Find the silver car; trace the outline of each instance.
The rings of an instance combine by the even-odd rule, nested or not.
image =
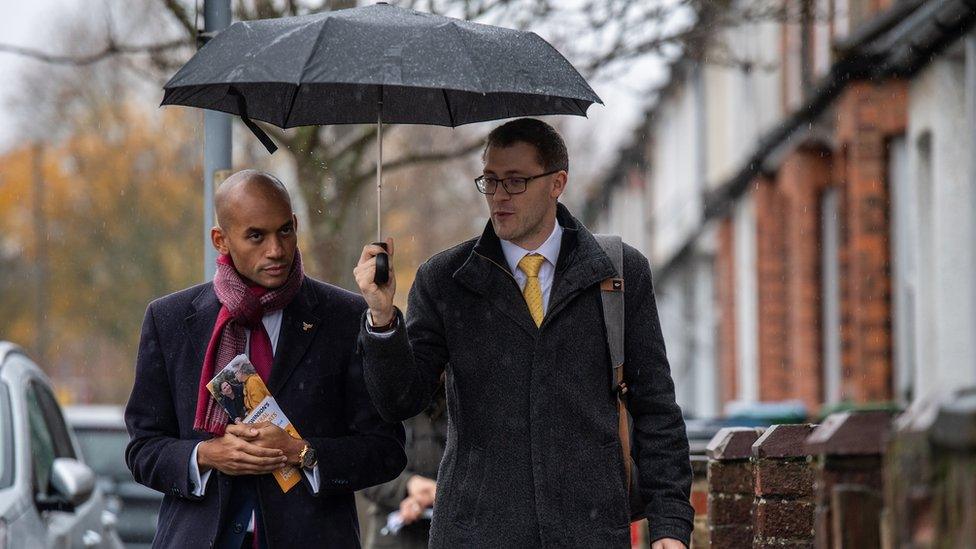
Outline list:
[[[109,508],[118,515],[117,529],[119,536],[128,549],[147,549],[151,546],[155,533],[159,510],[163,494],[137,483],[125,463],[124,452],[129,439],[124,420],[124,408],[117,405],[78,405],[64,407],[66,418],[79,443],[85,463],[93,469],[97,477],[96,483],[107,497]]]
[[[122,547],[115,529],[116,516],[107,509],[105,497],[96,486],[94,472],[81,460],[77,443],[65,423],[61,409],[54,396],[49,379],[20,348],[10,343],[0,341],[0,549],[47,547],[55,548]]]

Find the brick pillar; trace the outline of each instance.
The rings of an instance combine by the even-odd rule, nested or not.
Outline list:
[[[791,374],[787,362],[787,349],[789,332],[786,293],[786,271],[788,262],[785,235],[786,218],[784,197],[776,181],[760,176],[755,182],[756,239],[757,247],[758,339],[759,395],[761,400],[781,400],[792,397]]]
[[[718,345],[718,354],[720,382],[720,397],[723,404],[735,399],[737,394],[736,373],[736,323],[735,293],[734,236],[733,220],[729,217],[720,221],[718,232],[718,250],[716,256],[716,273],[715,280],[719,314]]]
[[[887,182],[887,140],[889,136],[903,132],[906,125],[907,92],[904,82],[890,81],[878,83],[860,82],[849,86],[838,101],[836,109],[838,141],[844,153],[844,227],[845,245],[843,323],[845,349],[843,391],[845,396],[857,402],[890,400],[891,396],[891,321],[889,221],[889,198]]]
[[[785,247],[789,251],[786,272],[785,304],[786,310],[786,324],[789,328],[786,358],[789,365],[791,388],[789,397],[802,399],[808,410],[817,410],[822,400],[823,388],[821,361],[821,315],[820,198],[822,190],[831,184],[831,155],[821,148],[801,147],[791,152],[785,159],[779,173],[779,180],[784,198],[786,223],[784,227]]]
[[[933,471],[931,447],[928,440],[928,433],[937,415],[939,401],[933,398],[917,400],[911,407],[894,420],[884,456],[883,476],[884,480],[884,506],[882,526],[882,548],[887,549],[900,549],[904,548],[927,549],[934,545],[934,529],[932,519],[932,499]]]
[[[815,456],[816,494],[817,505],[815,519],[816,545],[818,549],[877,547],[881,545],[880,521],[882,506],[882,457],[892,415],[886,411],[844,412],[830,415],[806,440],[807,451]]]
[[[709,459],[707,472],[708,486],[708,523],[710,546],[714,549],[735,549],[751,546],[753,534],[752,529],[753,475],[751,459],[753,443],[760,437],[762,429],[740,427],[721,429],[708,444],[706,452]]]
[[[807,459],[805,441],[815,426],[811,424],[784,424],[771,426],[753,445],[754,475],[753,527],[754,535],[753,548],[760,549],[788,546],[813,548],[814,531],[813,469]]]
[[[935,547],[968,548],[976,547],[976,386],[957,392],[941,406],[929,433],[936,473],[933,491],[935,495],[933,512],[936,531]]]
[[[694,526],[692,536],[692,547],[701,548],[710,547],[708,523],[708,495],[709,491],[707,478],[708,460],[706,456],[691,454],[691,460],[693,479],[690,497],[691,503],[695,513],[694,518]]]

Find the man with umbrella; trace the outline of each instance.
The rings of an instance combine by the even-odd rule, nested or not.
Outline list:
[[[474,181],[486,198],[491,218],[482,235],[436,255],[420,266],[409,296],[408,317],[392,306],[397,283],[391,271],[388,284],[374,283],[375,257],[384,251],[379,245],[366,246],[354,274],[368,305],[360,336],[367,388],[380,414],[390,422],[411,417],[424,410],[444,371],[450,420],[444,460],[440,468],[430,547],[629,547],[630,514],[615,399],[609,389],[609,358],[601,306],[600,282],[615,276],[613,263],[594,237],[558,200],[568,184],[569,164],[565,144],[553,127],[534,119],[518,119],[498,127],[487,137],[482,175]],[[685,428],[675,396],[656,308],[648,262],[637,250],[626,246],[622,255],[626,320],[624,374],[639,474],[637,485],[644,499],[653,549],[679,548],[689,544],[693,515],[689,500],[691,474]]]

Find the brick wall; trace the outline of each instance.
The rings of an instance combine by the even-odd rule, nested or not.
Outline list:
[[[841,398],[856,402],[886,401],[892,399],[892,314],[890,268],[890,234],[887,143],[891,137],[905,133],[908,89],[903,81],[854,83],[839,97],[832,112],[835,130],[833,151],[812,143],[802,143],[786,153],[775,177],[758,177],[752,186],[756,207],[757,247],[759,395],[762,400],[801,399],[812,413],[817,413],[823,399],[820,201],[824,189],[838,187],[841,352]],[[719,251],[716,257],[716,299],[719,312],[718,349],[722,402],[727,402],[736,396],[735,294],[733,221],[725,218],[719,228]]]
[[[761,400],[780,400],[791,397],[792,390],[791,375],[787,362],[787,352],[790,328],[788,324],[786,295],[788,254],[785,235],[786,219],[785,198],[776,180],[767,178],[757,178],[754,188],[756,218],[758,326],[759,359],[759,395]]]
[[[718,320],[717,349],[719,369],[720,397],[722,403],[735,399],[737,389],[736,376],[735,297],[733,222],[731,218],[721,219],[718,231],[718,250],[716,257],[715,295],[717,302]]]
[[[768,548],[793,547],[835,549],[967,548],[976,546],[976,428],[976,387],[969,387],[929,402],[921,401],[896,418],[884,410],[834,413],[819,425],[773,425],[764,431],[739,427],[721,429],[708,444],[708,527],[712,549]]]
[[[844,397],[860,402],[891,399],[891,304],[889,224],[889,197],[887,185],[887,137],[904,132],[906,121],[906,88],[903,82],[852,84],[838,101],[836,111],[836,137],[844,156],[843,167],[835,172],[843,189],[842,256],[842,324],[843,358],[842,393]]]
[[[821,366],[822,347],[821,338],[821,320],[820,199],[821,192],[829,185],[831,176],[831,154],[821,147],[800,147],[787,156],[780,170],[778,179],[784,198],[784,216],[788,221],[784,226],[784,238],[787,255],[785,294],[786,324],[789,328],[786,356],[790,374],[790,393],[784,397],[802,399],[810,411],[816,411],[822,399],[823,374]]]
[[[802,399],[810,411],[818,410],[822,397],[822,384],[820,322],[820,214],[819,199],[821,191],[829,185],[831,178],[831,156],[824,148],[801,146],[787,155],[775,179],[760,178],[755,185],[757,228],[757,275],[758,280],[760,397],[765,400]]]

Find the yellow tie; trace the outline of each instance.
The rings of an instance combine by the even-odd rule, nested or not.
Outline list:
[[[540,281],[538,276],[542,265],[545,261],[545,257],[538,254],[530,254],[523,257],[518,264],[518,268],[526,274],[527,280],[523,291],[523,295],[529,309],[531,315],[537,326],[540,327],[544,317],[543,299]]]

